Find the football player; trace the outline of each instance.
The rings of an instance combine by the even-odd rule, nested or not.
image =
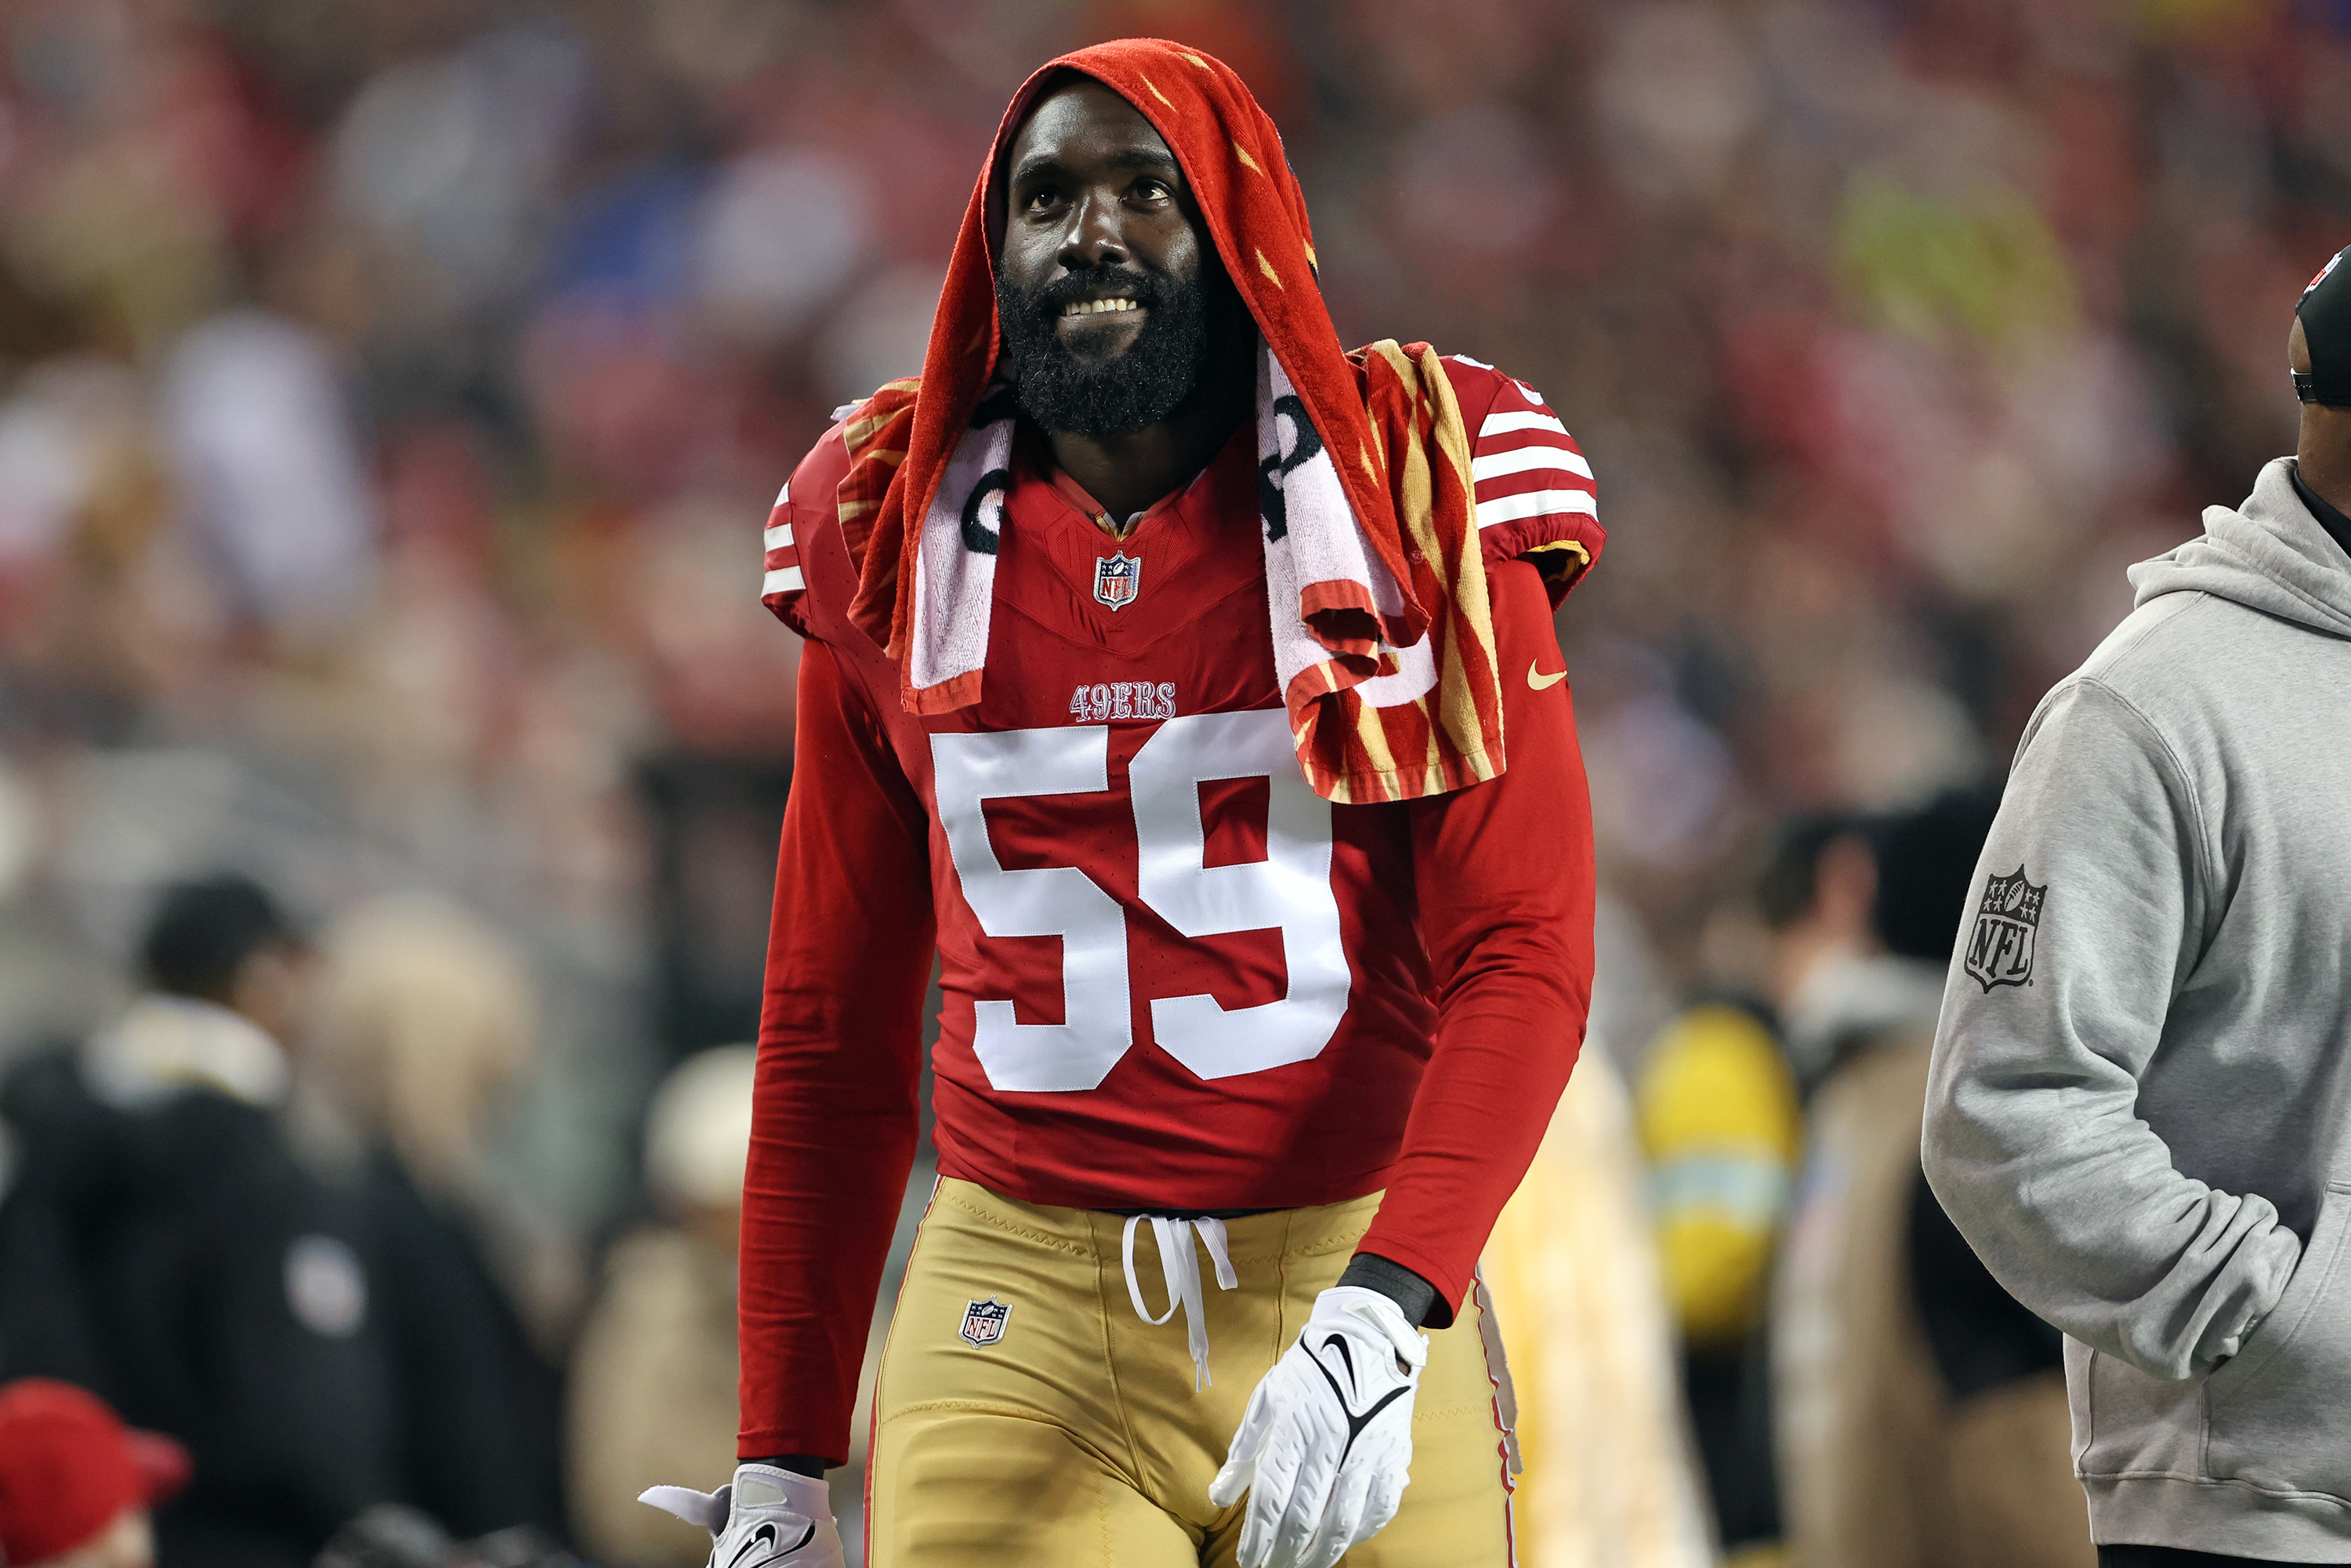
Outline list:
[[[921,377],[845,412],[793,474],[767,528],[765,601],[802,636],[797,747],[772,927],[741,1249],[741,1466],[726,1491],[647,1494],[715,1530],[720,1568],[842,1562],[821,1473],[844,1460],[872,1308],[916,1142],[921,997],[935,950],[945,1000],[934,1063],[939,1170],[877,1377],[867,1528],[875,1568],[1092,1563],[1498,1566],[1511,1561],[1499,1342],[1474,1281],[1479,1249],[1539,1143],[1582,1041],[1592,971],[1593,862],[1586,791],[1552,610],[1601,549],[1589,466],[1541,396],[1492,367],[1390,341],[1343,353],[1319,291],[1304,205],[1274,127],[1228,67],[1175,43],[1126,40],[1052,61],[1012,100],[966,216]]]

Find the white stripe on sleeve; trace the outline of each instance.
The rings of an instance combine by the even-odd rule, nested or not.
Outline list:
[[[1521,448],[1479,455],[1472,459],[1473,482],[1542,469],[1557,469],[1589,478],[1593,477],[1588,463],[1580,454],[1560,446],[1530,446]]]
[[[793,534],[791,525],[788,522],[767,527],[764,531],[764,545],[768,551],[793,545]]]
[[[1489,413],[1480,426],[1479,438],[1531,430],[1544,431],[1563,436],[1568,434],[1559,420],[1551,414],[1534,411],[1512,411]]]
[[[768,571],[765,575],[762,595],[804,591],[804,580],[801,570],[795,566]]]
[[[1596,516],[1596,501],[1590,492],[1550,489],[1506,497],[1477,503],[1478,527],[1483,528],[1532,517],[1558,514],[1577,513]]]

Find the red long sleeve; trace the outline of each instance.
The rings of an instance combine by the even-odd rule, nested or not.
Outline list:
[[[810,641],[800,658],[794,781],[785,815],[767,972],[740,1248],[740,1455],[798,1453],[842,1463],[877,1290],[918,1137],[921,1006],[935,944],[925,816],[852,679],[824,643]]]
[[[1430,1326],[1449,1324],[1495,1220],[1532,1160],[1581,1049],[1593,966],[1594,864],[1588,792],[1565,681],[1537,690],[1531,682],[1562,672],[1545,590],[1533,566],[1511,561],[1489,571],[1503,681],[1509,769],[1497,780],[1413,803],[1413,851],[1422,925],[1440,1007],[1437,1034],[1376,1219],[1358,1249],[1414,1270],[1439,1291]]]

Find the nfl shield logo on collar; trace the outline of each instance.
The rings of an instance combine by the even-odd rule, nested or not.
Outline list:
[[[1098,559],[1094,582],[1094,598],[1114,612],[1134,601],[1139,591],[1141,559],[1128,557],[1123,550],[1111,557]]]
[[[986,1347],[998,1342],[1003,1335],[1011,1305],[992,1296],[987,1300],[968,1301],[960,1330],[961,1337],[975,1347]]]
[[[1986,993],[2001,985],[2023,986],[2031,981],[2038,925],[2048,887],[2029,883],[2022,865],[2011,874],[1989,876],[1964,959],[1965,972],[1977,980]]]

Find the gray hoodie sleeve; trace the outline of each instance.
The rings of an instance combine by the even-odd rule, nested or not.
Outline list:
[[[2026,733],[1979,869],[1945,993],[1929,1083],[1922,1154],[1931,1187],[1991,1270],[2019,1300],[2074,1338],[2162,1379],[2184,1379],[2225,1360],[2279,1299],[2301,1247],[2265,1197],[2223,1192],[2176,1170],[2168,1147],[2136,1113],[2139,1082],[2163,1042],[2166,1016],[2203,947],[2215,859],[2189,781],[2159,734],[2137,709],[2095,678],[2076,678],[2050,694]]]

